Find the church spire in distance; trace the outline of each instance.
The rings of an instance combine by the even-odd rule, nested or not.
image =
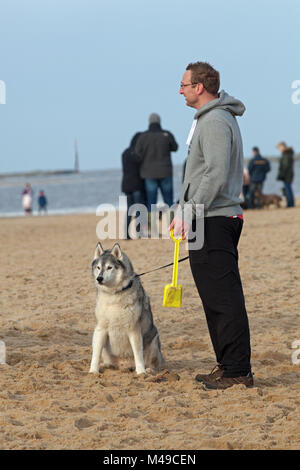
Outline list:
[[[75,139],[75,154],[74,167],[74,171],[75,173],[79,173],[79,161],[78,152],[77,139]]]

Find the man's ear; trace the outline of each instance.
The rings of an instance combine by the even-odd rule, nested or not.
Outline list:
[[[95,250],[94,255],[93,261],[101,256],[104,252],[104,250],[100,242],[98,242],[98,243]]]
[[[199,96],[202,95],[205,90],[203,84],[201,83],[197,83],[196,86],[196,92]]]
[[[117,258],[117,259],[121,260],[122,258],[122,252],[120,247],[118,243],[116,243],[113,247],[111,251],[111,254]]]

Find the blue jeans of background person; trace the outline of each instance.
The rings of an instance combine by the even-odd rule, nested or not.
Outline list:
[[[173,205],[173,180],[172,176],[170,177],[161,178],[155,179],[145,179],[145,187],[147,199],[147,206],[148,212],[151,212],[151,205],[155,205],[157,202],[158,189],[162,190],[161,191],[164,202],[170,207]]]
[[[127,207],[126,228],[126,235],[127,239],[131,238],[128,231],[129,225],[131,221],[131,217],[132,216],[128,215],[129,209],[133,204],[146,204],[145,196],[145,192],[143,190],[139,190],[131,193],[126,193],[127,201]]]
[[[287,203],[287,207],[294,207],[294,197],[291,184],[292,183],[284,182],[285,195]]]
[[[263,182],[250,182],[249,192],[248,197],[249,205],[247,206],[251,209],[256,208],[254,207],[260,208],[260,204],[258,203],[257,207],[255,204],[255,192],[257,191],[262,192],[263,184]]]

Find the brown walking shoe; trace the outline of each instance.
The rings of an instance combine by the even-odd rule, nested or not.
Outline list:
[[[223,374],[223,369],[221,365],[219,364],[217,364],[212,370],[210,373],[211,374],[197,374],[195,378],[195,380],[199,382],[203,382],[207,380],[216,379],[222,376]]]
[[[241,384],[246,386],[247,387],[251,387],[254,385],[253,376],[251,372],[246,376],[234,377],[235,378],[228,377],[224,377],[223,375],[216,378],[206,378],[208,379],[202,381],[206,388],[208,389],[219,390],[223,390],[233,386],[234,385],[239,385]]]

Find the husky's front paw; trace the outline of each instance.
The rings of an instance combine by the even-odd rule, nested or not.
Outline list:
[[[146,370],[144,369],[136,369],[136,373],[137,375],[141,375],[146,374]]]
[[[95,368],[90,368],[89,373],[92,374],[99,375],[99,370],[98,370]]]

